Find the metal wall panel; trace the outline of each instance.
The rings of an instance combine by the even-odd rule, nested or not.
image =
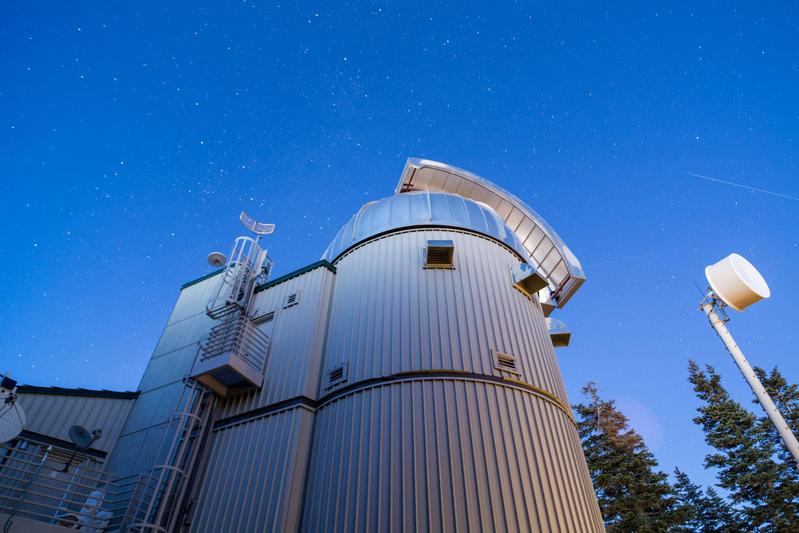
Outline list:
[[[254,317],[274,311],[275,317],[272,325],[262,324],[260,328],[268,328],[270,345],[262,389],[225,401],[220,407],[220,417],[224,418],[301,395],[314,399],[318,389],[331,292],[336,275],[326,268],[320,267],[271,287],[257,294],[254,306]],[[299,293],[297,304],[284,309],[286,298],[292,293]]]
[[[118,444],[108,460],[108,470],[123,475],[138,473],[150,468],[157,459],[164,433],[164,426],[171,416],[185,386],[182,381],[190,370],[198,352],[200,340],[208,334],[215,322],[206,315],[205,307],[209,298],[219,283],[219,276],[213,276],[186,287],[181,291],[174,308],[139,384],[140,395],[133,405],[120,436]]]
[[[169,317],[167,324],[170,325],[195,315],[200,311],[205,312],[205,307],[220,282],[220,276],[216,275],[207,278],[201,279],[182,288],[178,299]]]
[[[82,425],[90,431],[100,428],[103,436],[93,444],[93,448],[108,452],[114,447],[134,403],[134,399],[122,399],[37,393],[33,394],[19,393],[19,401],[27,414],[26,430],[71,442],[68,435],[69,428],[73,425]]]
[[[315,427],[302,527],[304,531],[603,531],[603,524],[539,301],[525,297],[513,287],[511,268],[521,260],[515,253],[492,239],[455,229],[413,229],[385,235],[354,248],[339,259],[323,368],[347,365],[347,381],[332,387],[323,379]],[[454,269],[423,269],[427,240],[453,240],[455,248]],[[496,369],[495,350],[515,356],[518,374]]]
[[[217,403],[216,420],[239,417],[214,431],[204,460],[192,520],[192,531],[260,531],[435,530],[602,531],[602,523],[541,307],[512,287],[511,268],[521,260],[512,250],[489,238],[456,229],[412,229],[383,236],[352,249],[338,260],[336,275],[322,266],[259,292],[255,301],[256,316],[275,311],[275,320],[261,326],[271,337],[263,389]],[[205,300],[216,281],[213,277],[185,289],[142,380],[142,392],[113,457],[118,470],[144,470],[155,458],[154,436],[160,433],[181,389],[180,377],[189,370],[198,341],[213,324],[204,315]],[[426,240],[454,240],[455,269],[423,269]],[[495,367],[494,350],[515,355],[519,373],[502,372]],[[301,395],[312,401],[267,414],[263,408]],[[346,363],[346,381],[330,388],[326,370]],[[286,307],[287,295],[298,293],[299,305]],[[314,414],[313,399],[322,402]]]
[[[320,407],[317,415],[302,526],[302,531],[430,531],[451,532],[474,531],[526,531],[559,532],[604,531],[603,525],[573,421],[556,403],[519,388],[467,379],[429,379],[396,382],[356,391]]]
[[[215,431],[207,465],[190,531],[194,533],[207,533],[279,531],[289,532],[298,530],[314,415],[311,409],[298,407]]]
[[[547,391],[568,402],[540,303],[525,297],[513,287],[510,268],[521,261],[514,253],[492,240],[464,232],[439,230],[416,230],[393,234],[372,241],[351,251],[337,262],[336,289],[334,293],[326,353],[325,369],[344,362],[349,364],[348,383],[410,371],[445,369],[516,378]],[[451,239],[455,246],[455,269],[423,269],[426,240]],[[519,376],[501,372],[495,368],[492,349],[514,355],[520,363]]]
[[[334,275],[328,268],[320,267],[259,292],[254,303],[254,316],[275,310],[275,318],[272,324],[258,327],[270,329],[270,350],[267,360],[264,383],[260,390],[219,402],[216,418],[223,418],[301,395],[314,397],[318,388],[330,296]],[[183,289],[139,385],[141,393],[129,416],[116,451],[109,460],[109,469],[120,474],[129,474],[146,470],[156,460],[164,425],[170,417],[184,387],[182,380],[190,370],[199,349],[199,344],[216,322],[206,316],[205,307],[220,280],[217,275]],[[299,290],[299,304],[284,309],[285,296]]]

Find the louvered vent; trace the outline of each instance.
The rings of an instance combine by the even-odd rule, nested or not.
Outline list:
[[[299,302],[299,292],[295,292],[288,295],[285,300],[284,307],[285,308],[291,307],[298,304]]]
[[[327,383],[326,389],[330,389],[339,385],[347,381],[348,367],[348,363],[343,363],[328,370]]]
[[[454,243],[450,240],[427,240],[425,268],[452,268],[454,255]]]
[[[517,374],[519,373],[516,357],[510,354],[494,351],[495,363],[495,368],[501,371],[506,372]]]

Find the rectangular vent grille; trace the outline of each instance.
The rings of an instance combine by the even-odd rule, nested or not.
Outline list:
[[[348,369],[348,363],[343,363],[328,370],[327,381],[327,385],[324,389],[330,389],[342,384],[347,381]]]
[[[274,320],[275,314],[275,310],[265,314],[257,317],[253,321],[254,325],[259,325],[270,322]]]
[[[450,240],[427,240],[425,267],[431,268],[452,268],[454,255],[454,243]]]
[[[295,292],[290,294],[286,297],[284,308],[286,308],[291,307],[298,304],[299,302],[299,292]]]
[[[506,372],[517,374],[520,372],[517,366],[517,361],[515,356],[505,353],[496,351],[494,352],[495,360],[495,368],[501,371]]]

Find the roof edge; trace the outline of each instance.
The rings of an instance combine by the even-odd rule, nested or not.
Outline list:
[[[16,388],[16,393],[23,394],[58,395],[63,396],[94,397],[100,398],[121,399],[135,399],[140,395],[140,391],[115,391],[103,389],[66,388],[54,386],[45,386],[21,385]]]
[[[223,272],[225,269],[224,267],[222,268],[202,276],[198,278],[185,283],[181,286],[180,290],[182,290],[196,284],[206,280],[219,274]]]
[[[255,293],[261,292],[279,284],[309,272],[318,268],[323,267],[335,274],[337,270],[333,264],[326,260],[322,259],[306,266],[269,281],[255,288]]]

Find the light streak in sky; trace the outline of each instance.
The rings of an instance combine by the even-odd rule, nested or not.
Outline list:
[[[796,197],[780,193],[763,189],[753,187],[736,183],[719,179],[701,175],[694,173],[689,173],[689,175],[695,177],[713,182],[734,186],[755,192],[758,192],[775,196],[782,198],[799,201],[799,197]]]
[[[663,254],[675,252],[681,250],[679,248],[665,250],[652,252],[644,254],[619,258],[607,260],[599,262],[586,265],[587,268],[592,267],[616,263],[635,260],[642,259]]]

